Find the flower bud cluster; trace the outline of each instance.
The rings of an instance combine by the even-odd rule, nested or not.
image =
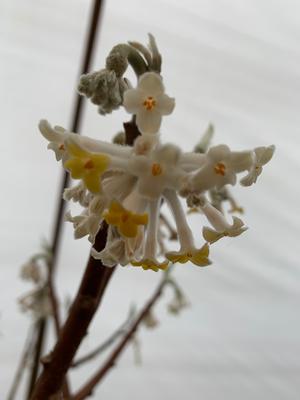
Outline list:
[[[109,267],[118,263],[155,271],[166,269],[170,263],[185,263],[189,261],[200,267],[210,265],[209,252],[212,244],[224,237],[235,237],[247,230],[241,218],[234,217],[230,223],[221,208],[223,199],[230,200],[234,212],[238,207],[228,191],[228,185],[236,185],[239,174],[245,174],[239,182],[244,186],[250,186],[256,182],[264,167],[270,160],[274,152],[274,146],[260,147],[243,151],[233,151],[226,145],[209,146],[214,127],[209,127],[199,145],[191,152],[183,152],[177,145],[162,143],[159,132],[163,117],[171,114],[175,107],[175,99],[166,95],[163,80],[160,74],[161,58],[152,40],[151,51],[134,42],[124,58],[124,47],[116,46],[107,61],[106,69],[81,77],[79,90],[100,107],[100,112],[106,113],[122,105],[126,111],[132,115],[141,134],[135,141],[133,147],[101,141],[67,131],[59,127],[53,127],[46,121],[41,121],[39,126],[42,134],[49,142],[48,147],[55,152],[57,160],[61,160],[65,168],[79,184],[65,192],[65,199],[76,201],[84,208],[81,215],[74,217],[67,213],[67,220],[73,223],[76,238],[87,236],[92,243],[104,220],[108,225],[108,237],[106,246],[100,253],[93,249],[92,255]],[[179,243],[179,250],[159,254],[161,204],[167,204],[173,216]],[[190,227],[180,197],[186,197],[188,207],[199,210],[207,219],[209,226],[204,226],[202,231],[204,242],[199,246]],[[145,71],[139,75],[135,89],[123,76],[127,66],[126,59],[138,71]]]

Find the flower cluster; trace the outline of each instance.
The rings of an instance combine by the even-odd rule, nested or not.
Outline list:
[[[242,220],[234,216],[232,223],[228,222],[222,211],[215,207],[210,200],[209,193],[226,191],[229,185],[236,185],[237,175],[245,172],[240,182],[243,186],[249,186],[256,182],[264,166],[272,157],[275,146],[261,147],[245,151],[233,151],[226,145],[211,146],[207,151],[183,152],[178,146],[161,142],[159,131],[163,116],[171,114],[176,102],[165,93],[163,81],[158,69],[150,68],[140,75],[135,89],[130,83],[122,98],[122,104],[127,112],[131,113],[141,135],[136,138],[133,146],[110,143],[75,134],[60,127],[53,127],[43,119],[39,125],[41,133],[49,142],[48,148],[54,150],[57,160],[62,160],[64,167],[79,184],[65,191],[64,198],[78,202],[83,208],[82,214],[74,217],[68,214],[66,219],[73,223],[76,237],[89,236],[89,240],[93,243],[103,221],[108,224],[108,235],[106,247],[100,253],[93,249],[92,255],[109,267],[119,263],[156,271],[166,269],[169,263],[185,263],[189,261],[198,266],[210,265],[209,254],[210,245],[225,236],[235,237],[247,230]],[[164,202],[168,205],[174,218],[180,247],[178,251],[159,253],[158,249],[161,207]],[[186,198],[189,207],[197,207],[207,219],[210,225],[203,228],[204,241],[201,246],[197,246],[180,197]]]

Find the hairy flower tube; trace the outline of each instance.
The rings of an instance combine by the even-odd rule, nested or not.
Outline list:
[[[273,156],[274,146],[258,147],[251,150],[239,151],[232,150],[226,145],[208,146],[212,133],[212,126],[205,135],[205,145],[197,146],[194,152],[184,152],[175,144],[163,143],[158,133],[162,120],[162,116],[170,114],[175,107],[175,100],[166,95],[160,72],[160,58],[156,50],[153,61],[147,52],[148,69],[139,75],[136,89],[126,80],[129,89],[125,90],[122,101],[125,109],[132,114],[141,135],[136,138],[133,146],[110,143],[85,136],[79,136],[60,127],[53,127],[45,120],[40,121],[39,129],[49,143],[48,148],[54,150],[57,160],[61,160],[65,169],[79,182],[76,186],[65,191],[63,198],[77,202],[82,206],[82,214],[73,217],[69,212],[66,219],[73,223],[76,238],[87,236],[92,244],[104,220],[108,225],[108,234],[105,248],[99,252],[92,248],[91,254],[109,267],[118,263],[124,266],[129,265],[155,271],[167,269],[170,262],[184,264],[188,262],[200,267],[210,265],[210,245],[224,237],[235,237],[241,234],[247,229],[242,220],[236,217],[229,223],[222,209],[212,204],[213,198],[212,193],[227,193],[227,185],[236,185],[238,174],[243,174],[240,181],[243,186],[250,186],[256,182],[264,167]],[[175,251],[167,251],[159,242],[163,236],[160,231],[162,205],[167,205],[173,218],[179,245]],[[184,208],[184,198],[189,208],[197,207],[207,219],[209,226],[205,225],[202,230],[203,238],[195,237],[189,225],[188,214]],[[139,69],[143,65],[138,58]]]

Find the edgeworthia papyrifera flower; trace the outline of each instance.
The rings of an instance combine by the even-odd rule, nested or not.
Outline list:
[[[49,143],[48,148],[54,150],[57,160],[61,160],[64,167],[79,184],[65,191],[64,199],[78,202],[82,208],[82,213],[74,217],[68,212],[65,219],[73,223],[76,239],[87,235],[92,244],[104,220],[108,225],[108,234],[106,246],[100,253],[92,248],[92,255],[109,267],[118,263],[156,271],[166,269],[170,263],[190,263],[202,267],[211,264],[209,257],[210,245],[224,237],[236,237],[247,229],[241,219],[234,216],[231,223],[220,208],[223,200],[234,201],[228,190],[228,185],[235,185],[239,174],[244,174],[240,181],[243,186],[249,186],[256,182],[265,164],[273,157],[274,146],[260,147],[244,151],[233,151],[226,145],[208,146],[214,129],[210,126],[194,152],[183,152],[176,144],[163,144],[158,133],[162,122],[162,116],[171,114],[175,105],[174,99],[166,95],[163,80],[160,74],[161,58],[152,35],[149,49],[136,42],[116,46],[109,55],[105,69],[82,77],[79,90],[100,107],[101,114],[110,112],[123,105],[126,111],[132,114],[141,135],[137,137],[132,147],[115,143],[110,143],[75,134],[57,126],[52,127],[46,120],[40,121],[39,130]],[[165,251],[163,246],[157,246],[161,242],[160,221],[162,204],[166,204],[172,213],[176,227],[179,247],[176,251]],[[201,212],[211,225],[203,227],[203,243],[199,246],[195,240],[180,198],[186,198],[188,207]],[[136,89],[124,76],[129,62],[138,76]]]

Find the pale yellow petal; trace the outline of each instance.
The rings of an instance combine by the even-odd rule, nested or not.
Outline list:
[[[73,159],[68,159],[64,164],[65,169],[66,169],[71,172],[70,173],[73,179],[81,179],[83,176],[83,165],[81,160],[77,158],[71,158]]]
[[[88,152],[84,150],[80,147],[73,141],[69,141],[68,143],[67,141],[67,149],[70,155],[71,155],[74,157],[83,158],[91,156],[91,153]]]
[[[83,178],[83,180],[88,190],[92,192],[93,193],[99,193],[101,190],[100,179],[99,174],[98,174],[93,171],[93,172],[85,174]]]
[[[204,227],[202,231],[203,237],[206,241],[212,244],[213,243],[217,241],[224,236],[223,234],[216,231],[208,227]]]
[[[131,238],[136,237],[136,236],[138,232],[138,225],[129,220],[125,222],[123,222],[121,221],[119,225],[119,231],[123,236]]]

